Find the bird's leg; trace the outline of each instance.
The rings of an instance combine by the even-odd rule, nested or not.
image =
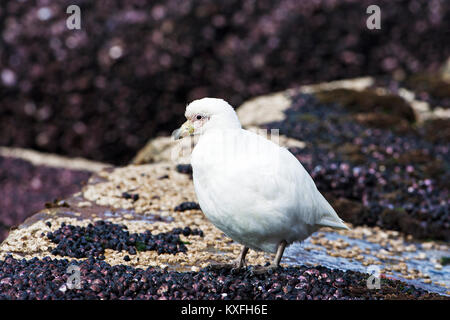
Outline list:
[[[246,264],[245,259],[246,255],[248,252],[249,248],[245,246],[243,246],[243,247],[240,254],[239,255],[236,262],[236,268],[240,268],[239,269],[245,266]]]
[[[270,270],[274,270],[278,268],[285,249],[287,245],[287,242],[283,239],[278,246],[276,255],[273,261],[269,266],[265,267],[260,267],[256,268],[253,272],[255,274],[262,274]]]
[[[248,252],[249,248],[245,246],[244,246],[241,251],[238,257],[234,262],[235,263],[215,263],[210,265],[209,267],[214,270],[225,269],[232,269],[234,268],[239,269],[245,266],[245,257]]]
[[[287,243],[284,239],[283,241],[281,241],[278,247],[275,259],[274,260],[272,263],[272,265],[276,268],[278,268],[282,257],[285,249],[287,245]]]

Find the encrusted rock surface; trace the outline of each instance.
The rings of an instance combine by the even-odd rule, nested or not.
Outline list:
[[[65,206],[46,209],[25,221],[18,229],[12,230],[10,236],[2,243],[0,257],[4,257],[8,252],[30,258],[38,254],[39,258],[48,255],[55,246],[46,236],[47,232],[54,231],[61,227],[61,223],[80,226],[86,226],[96,220],[105,220],[126,226],[130,232],[141,233],[147,231],[154,233],[168,232],[176,228],[184,228],[188,226],[193,229],[197,228],[203,231],[204,237],[196,236],[185,238],[181,235],[182,240],[188,242],[186,254],[173,255],[169,254],[158,255],[157,252],[149,251],[139,252],[139,256],[131,257],[130,265],[139,267],[171,265],[175,269],[187,269],[207,266],[209,261],[225,262],[235,257],[240,248],[208,222],[200,210],[175,211],[176,207],[183,202],[196,200],[191,180],[188,175],[178,173],[166,163],[149,165],[132,166],[99,172],[83,190],[65,201]],[[112,264],[121,264],[128,253],[106,249],[105,261]],[[252,263],[264,264],[269,257],[250,252],[249,258]],[[139,198],[135,200],[124,196],[124,193],[138,194]],[[46,221],[51,221],[51,227],[45,225]]]
[[[67,260],[43,259],[19,260],[7,255],[5,260],[0,262],[0,299],[129,299],[147,300],[152,299],[165,300],[169,299],[246,300],[252,299],[331,300],[341,299],[345,300],[356,299],[446,299],[444,297],[421,290],[397,281],[382,278],[379,290],[367,290],[363,275],[357,272],[346,272],[320,267],[314,268],[302,266],[298,267],[281,268],[267,275],[253,275],[251,267],[238,271],[231,270],[212,271],[204,268],[196,272],[174,272],[152,268],[142,269],[125,266],[112,266],[108,263],[90,258],[84,261],[71,263]],[[69,267],[78,268],[81,282],[73,284],[67,273]]]
[[[252,266],[240,271],[225,270],[218,273],[207,268],[212,262],[228,262],[238,255],[240,247],[212,225],[198,208],[187,158],[179,158],[176,152],[189,150],[192,146],[188,139],[177,144],[164,137],[149,142],[150,146],[134,159],[136,163],[152,163],[97,170],[81,191],[62,201],[56,201],[14,230],[0,246],[0,291],[5,292],[0,298],[15,299],[33,298],[162,299],[242,298],[255,299],[396,299],[435,299],[444,297],[426,290],[449,295],[450,278],[445,253],[450,251],[448,242],[415,240],[424,237],[415,229],[411,229],[416,218],[436,228],[444,241],[447,215],[439,213],[439,206],[445,209],[448,204],[442,202],[429,207],[419,204],[444,222],[437,224],[411,211],[409,207],[399,211],[397,195],[387,194],[379,204],[381,212],[374,211],[371,195],[360,197],[372,175],[378,179],[390,168],[385,154],[375,156],[386,168],[370,167],[367,162],[374,157],[374,147],[356,149],[357,143],[343,143],[362,128],[382,137],[391,126],[382,127],[387,104],[368,106],[370,112],[362,112],[360,96],[366,94],[392,102],[391,95],[396,96],[389,108],[397,108],[397,96],[406,101],[396,121],[397,125],[388,136],[407,140],[400,147],[415,145],[422,134],[429,132],[433,121],[445,128],[448,119],[427,102],[400,88],[396,91],[377,86],[377,80],[370,78],[361,78],[298,88],[250,101],[238,110],[244,126],[251,129],[281,128],[280,144],[286,146],[302,161],[341,216],[353,223],[352,231],[321,230],[300,246],[289,248],[282,263],[283,268],[271,275],[259,277],[252,274]],[[418,181],[403,201],[424,195],[439,200],[448,186],[443,179],[449,172],[438,173],[423,167],[430,155],[399,153],[399,170],[408,174],[411,181]],[[432,157],[448,153],[444,130],[420,143],[421,148],[433,150]],[[66,288],[68,275],[65,271],[71,263],[82,268],[82,289]],[[381,290],[368,290],[366,283],[370,266],[378,266],[381,274]],[[263,265],[272,259],[272,255],[251,251],[248,255],[248,265]],[[255,116],[254,110],[273,110],[270,117]],[[52,279],[44,284],[43,278],[32,278],[42,272]],[[355,172],[368,180],[353,180]],[[371,140],[375,147],[389,148],[389,144],[379,145]],[[25,279],[23,275],[30,272],[32,276]],[[394,174],[389,180],[399,181]],[[411,165],[419,175],[412,174]],[[339,121],[329,121],[339,115]],[[316,261],[314,256],[325,259]],[[338,131],[335,125],[343,125]]]
[[[99,170],[107,165],[82,159],[70,159],[59,156],[46,154],[24,149],[0,147],[0,241],[6,238],[9,229],[21,223],[28,217],[40,210],[57,198],[62,199],[69,196],[80,189],[83,183],[87,181],[92,172]]]
[[[362,90],[374,84],[374,79],[370,77],[363,77],[354,79],[326,82],[313,85],[309,85],[272,94],[256,97],[245,102],[236,109],[237,113],[243,127],[256,132],[264,125],[273,122],[282,121],[287,118],[285,112],[292,104],[292,97],[296,92],[313,93],[323,90],[344,89]],[[188,163],[190,154],[193,146],[196,142],[197,138],[188,139],[186,138],[176,142],[170,136],[164,136],[150,139],[147,143],[136,155],[131,162],[134,164],[155,163],[159,162]],[[283,132],[279,132],[279,139],[276,143],[287,148],[303,148],[305,145],[302,141],[285,136]]]
[[[162,163],[103,170],[93,176],[89,184],[71,198],[28,219],[10,234],[0,247],[0,287],[4,293],[2,298],[120,298],[164,299],[173,298],[205,298],[209,296],[219,298],[259,298],[315,299],[330,298],[348,299],[385,298],[440,298],[434,294],[430,295],[409,285],[388,279],[390,272],[384,272],[383,290],[377,292],[364,289],[368,275],[334,270],[321,267],[306,267],[282,269],[267,279],[251,275],[251,267],[235,274],[227,271],[218,274],[205,268],[212,262],[228,262],[239,253],[240,246],[234,243],[208,222],[200,210],[196,209],[176,208],[179,204],[196,201],[191,179],[188,175],[179,173],[167,164]],[[102,253],[78,258],[71,257],[67,252],[55,251],[54,234],[59,230],[59,239],[73,236],[78,227],[86,227],[97,222],[101,224],[105,221],[125,227],[131,237],[135,234],[150,233],[154,235],[180,230],[179,237],[186,249],[174,252],[151,250],[135,242],[127,243],[128,248],[112,249],[107,247]],[[427,280],[426,274],[414,273],[400,261],[388,263],[395,260],[396,252],[415,249],[402,234],[357,227],[351,230],[338,233],[356,239],[364,237],[375,243],[396,248],[379,259],[386,262],[387,269],[400,263],[402,271]],[[365,260],[364,251],[348,247],[343,241],[328,241],[323,235],[333,231],[325,229],[314,237],[312,244],[318,244],[338,258]],[[9,285],[25,280],[19,275],[34,270],[32,274],[44,271],[50,266],[53,274],[51,283],[45,286],[24,284],[21,290]],[[118,278],[127,274],[141,278],[160,279],[153,283],[134,288],[131,281],[120,285],[112,279],[101,276],[102,270],[114,270]],[[68,277],[64,270],[73,263],[82,267],[83,288],[78,290],[63,287]],[[238,289],[231,291],[223,284],[201,280],[201,289],[190,291],[183,288],[190,282],[203,277],[210,278],[223,277],[222,281],[232,281]],[[248,257],[248,265],[263,265],[273,257],[267,254],[250,251]],[[251,294],[246,287],[252,287],[251,283],[266,285],[262,290]],[[177,285],[168,291],[161,289],[171,278]],[[65,242],[66,248],[80,248],[83,240],[73,243]],[[188,226],[192,230],[199,229],[203,233],[198,235],[182,232]],[[429,243],[430,248],[441,249],[442,244]],[[104,233],[97,241],[108,237]],[[343,281],[338,285],[333,285],[334,281]],[[332,281],[327,283],[325,277],[329,277]],[[129,198],[126,194],[139,196]],[[376,264],[373,260],[366,264]],[[94,239],[84,239],[88,242]],[[98,270],[91,275],[92,270]]]

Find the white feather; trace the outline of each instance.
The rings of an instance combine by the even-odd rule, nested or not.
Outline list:
[[[213,101],[209,100],[204,104],[198,103],[194,107],[189,105],[186,113],[209,112],[210,120],[193,151],[191,162],[193,169],[194,186],[201,209],[210,221],[232,239],[253,249],[275,253],[279,243],[284,239],[288,244],[305,239],[322,226],[326,226],[343,229],[348,229],[331,206],[317,189],[311,177],[297,159],[286,149],[261,136],[241,128],[233,109],[223,100],[216,101],[210,112],[208,107]],[[219,112],[216,118],[214,117],[222,104],[228,112]],[[234,115],[230,116],[229,107]]]

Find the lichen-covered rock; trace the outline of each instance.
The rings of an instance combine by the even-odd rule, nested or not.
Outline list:
[[[289,148],[311,173],[319,188],[345,220],[353,224],[352,230],[337,232],[325,228],[301,244],[287,248],[282,268],[275,275],[260,279],[251,274],[251,267],[236,273],[225,271],[216,273],[206,269],[211,262],[228,262],[238,255],[240,247],[207,221],[197,204],[188,163],[192,142],[187,139],[178,144],[167,137],[155,138],[135,159],[135,164],[124,167],[100,169],[80,191],[62,201],[49,201],[47,207],[10,232],[8,237],[0,246],[0,287],[5,293],[0,298],[69,298],[140,298],[147,299],[170,298],[256,298],[319,299],[432,298],[442,298],[425,290],[450,295],[449,267],[440,263],[449,250],[448,244],[437,241],[420,242],[413,238],[435,238],[444,240],[448,230],[448,214],[445,201],[448,188],[448,141],[445,130],[448,119],[442,119],[426,101],[419,101],[412,92],[379,87],[375,79],[363,78],[301,87],[251,101],[237,109],[245,127],[252,130],[280,129],[279,143]],[[31,296],[10,285],[25,272],[32,270],[45,270],[49,265],[54,272],[51,286],[61,289],[57,294],[29,288]],[[222,287],[212,280],[201,282],[209,291],[193,289],[178,288],[181,279],[224,278],[237,285],[243,275],[249,279],[244,288],[263,283],[272,288],[265,292],[252,292],[248,289],[224,291],[219,295],[210,293]],[[138,288],[127,283],[109,283],[102,273],[132,274],[140,279],[151,275],[157,282]],[[82,266],[85,284],[78,292],[63,286],[68,276],[63,271],[72,263]],[[382,290],[375,292],[364,287],[369,266],[378,266],[382,275]],[[262,265],[271,259],[271,255],[249,251],[248,265]],[[342,290],[329,290],[326,278],[333,279]],[[304,283],[292,287],[289,282],[290,277],[302,277]],[[173,279],[174,291],[170,291],[166,281],[167,277]],[[390,116],[390,110],[399,107],[398,117]],[[320,102],[320,93],[328,93],[328,100]],[[377,94],[377,101],[365,102],[366,98]],[[339,100],[332,94],[338,92]],[[92,275],[87,270],[99,272]],[[297,265],[304,262],[308,267]]]
[[[133,270],[146,270],[149,266],[157,269],[164,268],[175,271],[198,271],[213,262],[228,262],[236,257],[241,247],[208,222],[198,207],[186,208],[182,211],[176,208],[185,202],[197,202],[190,175],[178,173],[170,163],[161,163],[102,170],[95,174],[82,190],[63,202],[47,208],[29,218],[19,227],[11,231],[10,235],[0,246],[0,261],[25,258],[29,262],[29,268],[44,268],[48,263],[58,264],[63,259],[92,268],[103,261],[108,268],[125,265]],[[336,232],[327,229],[308,240],[308,250],[326,249],[335,260],[336,267],[343,264],[338,259],[356,259],[361,267],[373,264],[382,264],[386,277],[393,277],[398,261],[406,261],[399,276],[425,285],[430,277],[414,267],[418,263],[412,257],[402,256],[403,252],[420,251],[420,244],[413,244],[402,233],[355,227],[348,231],[341,231],[337,234],[349,239],[345,241],[331,241],[326,238]],[[248,265],[262,265],[271,259],[272,255],[249,251]],[[354,247],[349,250],[349,240],[376,244],[371,250]],[[374,298],[369,292],[364,290],[358,293],[347,293],[341,297]],[[392,289],[400,284],[391,284],[384,289],[393,297],[403,294]],[[445,245],[429,242],[428,247],[437,250],[449,250]],[[86,288],[78,292],[83,297],[94,289]],[[59,298],[70,298],[74,293],[69,290]],[[103,246],[92,246],[95,242],[109,241]],[[356,277],[363,282],[365,276],[361,274]],[[392,252],[388,256],[380,253],[388,250]],[[423,291],[417,291],[418,297],[424,295]],[[426,255],[420,259],[435,259]],[[97,253],[85,256],[90,250]],[[61,268],[69,265],[65,261]],[[121,235],[115,240],[118,231]],[[383,294],[379,293],[377,297],[382,298]],[[80,231],[89,228],[89,232]]]
[[[161,266],[168,265],[175,270],[189,270],[193,267],[206,267],[210,261],[224,262],[232,259],[239,250],[239,246],[234,244],[217,229],[207,221],[199,209],[186,210],[182,212],[175,211],[176,206],[187,201],[196,201],[195,193],[189,176],[175,171],[173,166],[167,163],[161,163],[152,165],[130,166],[122,168],[103,170],[94,175],[82,191],[65,200],[65,205],[49,207],[29,218],[19,227],[14,229],[0,247],[0,259],[11,253],[14,257],[41,258],[47,256],[59,258],[57,252],[52,253],[57,246],[48,236],[48,232],[54,232],[60,228],[62,224],[85,227],[96,221],[105,221],[125,226],[130,233],[141,233],[150,232],[157,235],[163,232],[170,232],[180,227],[182,231],[187,227],[201,230],[204,237],[179,234],[188,251],[177,254],[160,253],[156,251],[136,250],[137,255],[131,255],[126,251],[106,249],[104,253],[105,261],[113,265],[125,263],[136,267]],[[251,253],[248,258],[255,263],[263,264],[265,260],[264,256]],[[124,193],[138,195],[138,197],[125,197]],[[123,261],[126,255],[130,256],[130,262]]]
[[[58,198],[60,200],[69,196],[80,189],[83,182],[87,181],[92,173],[108,165],[80,159],[70,159],[60,156],[45,154],[29,150],[0,147],[0,241],[5,239],[10,228],[23,222],[27,217],[44,208],[46,203],[49,203]]]
[[[319,84],[303,86],[297,89],[290,89],[282,92],[256,97],[245,102],[240,106],[236,108],[237,114],[243,127],[263,135],[267,133],[263,126],[269,123],[281,121],[287,118],[285,112],[292,104],[292,95],[296,92],[314,93],[323,90],[343,89],[362,90],[373,84],[373,79],[369,77],[360,78],[320,83]],[[186,163],[190,163],[190,155],[198,137],[189,138],[175,141],[169,136],[150,139],[147,143],[135,156],[132,161],[133,164],[155,163],[159,162]],[[275,142],[287,148],[303,148],[305,144],[301,140],[288,137],[282,132],[278,132],[279,136]]]

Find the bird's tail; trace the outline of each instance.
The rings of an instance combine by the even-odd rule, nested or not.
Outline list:
[[[328,217],[323,217],[317,224],[317,225],[322,226],[331,227],[337,229],[351,230],[350,229],[347,225],[346,226],[343,220],[339,218],[338,219],[334,219],[327,216]]]
[[[316,224],[320,226],[333,227],[331,228],[350,230],[350,229],[338,215],[331,205],[328,202],[319,192],[321,196],[319,202],[320,202],[320,206],[321,208],[325,213]]]

